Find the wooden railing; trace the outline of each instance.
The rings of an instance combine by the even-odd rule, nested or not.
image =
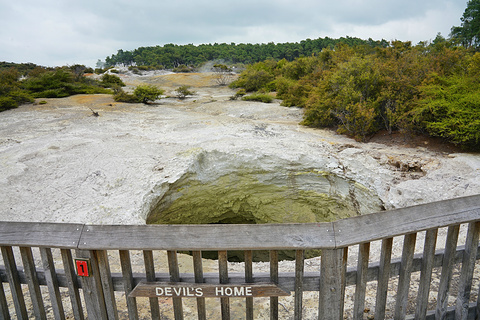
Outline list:
[[[0,245],[4,266],[0,266],[0,319],[52,318],[65,319],[67,314],[79,319],[120,319],[126,317],[133,319],[145,318],[145,307],[151,319],[167,319],[170,311],[175,319],[191,318],[193,309],[197,319],[237,318],[238,299],[225,296],[218,298],[197,297],[193,298],[139,298],[128,294],[140,283],[169,283],[173,285],[202,283],[215,285],[228,284],[269,283],[292,292],[290,297],[242,298],[243,318],[255,319],[259,306],[269,305],[270,319],[311,317],[311,307],[305,308],[307,299],[313,299],[318,319],[364,319],[368,313],[376,319],[478,319],[480,310],[478,282],[474,275],[478,252],[480,224],[480,195],[476,195],[350,218],[330,223],[305,224],[231,225],[100,225],[0,222]],[[253,256],[258,251],[268,251],[270,259],[266,273],[254,272]],[[244,250],[245,263],[234,265],[243,267],[243,272],[231,272],[231,264],[227,260],[227,253],[232,250]],[[305,252],[311,249],[321,249],[321,261],[315,270],[306,270]],[[277,261],[279,250],[293,250],[295,258],[290,271]],[[202,251],[218,252],[218,266],[205,272],[205,262],[202,258]],[[74,259],[84,258],[89,262],[88,277],[78,275]],[[178,262],[183,251],[191,251],[191,269]],[[371,247],[381,247],[379,261],[370,262]],[[416,241],[424,237],[423,252],[415,253]],[[356,266],[348,268],[352,253],[358,249]],[[458,241],[463,226],[469,227],[463,244]],[[438,233],[446,233],[445,247],[437,243]],[[391,252],[398,249],[397,240],[403,248],[398,259]],[[157,258],[164,252],[167,256],[163,262]],[[219,311],[210,310],[218,302]],[[285,306],[289,302],[293,310]],[[413,282],[412,274],[418,275]]]

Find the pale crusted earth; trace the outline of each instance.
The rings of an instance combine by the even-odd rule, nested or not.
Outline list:
[[[396,208],[434,201],[480,193],[480,158],[479,154],[447,152],[429,149],[429,141],[425,141],[422,147],[409,147],[376,143],[359,143],[330,131],[307,128],[298,124],[302,117],[302,109],[281,107],[278,101],[271,104],[228,100],[235,92],[225,87],[216,86],[214,76],[208,74],[151,74],[143,76],[120,75],[129,86],[145,82],[164,88],[167,96],[173,96],[175,88],[183,84],[192,85],[197,94],[185,100],[166,97],[151,105],[117,103],[108,95],[80,95],[62,99],[42,99],[48,103],[23,106],[0,114],[0,221],[23,221],[71,222],[93,224],[144,224],[148,213],[168,187],[194,166],[201,154],[219,153],[253,164],[259,163],[261,159],[275,159],[313,169],[328,171],[345,178],[354,180],[376,193],[386,209]],[[292,318],[293,298],[280,299],[282,320]],[[315,318],[318,301],[306,298],[304,314],[306,319]],[[374,312],[375,284],[368,287],[372,294],[367,297],[366,317]],[[306,260],[305,271],[318,272],[319,258]],[[268,300],[256,312],[256,318],[261,319],[268,317]],[[373,243],[370,261],[377,261],[379,256],[379,244]],[[243,272],[242,263],[230,263],[231,272]],[[253,271],[268,272],[268,264],[257,263]],[[292,262],[281,262],[282,271],[292,271]],[[355,265],[356,251],[354,247],[350,252],[349,265]],[[394,253],[398,256],[401,249],[401,239],[397,239]],[[181,256],[181,266],[190,264],[191,257]],[[421,233],[417,241],[417,252],[421,252],[423,242]],[[240,312],[239,302],[233,300],[232,312]],[[215,268],[215,262],[205,261],[205,269]],[[440,231],[439,246],[444,244],[445,231]],[[160,300],[165,310],[169,310],[170,301]],[[351,304],[347,300],[346,319],[351,311]],[[347,288],[347,299],[353,295],[353,288]],[[141,253],[132,260],[142,262]],[[94,117],[90,108],[99,113],[100,117]],[[392,298],[395,291],[395,281],[392,281]],[[170,311],[165,311],[165,318],[171,318]],[[142,318],[146,317],[147,309],[142,309]],[[196,307],[187,303],[186,310]],[[214,300],[215,306],[215,313],[220,309]],[[119,296],[119,306],[125,301]]]

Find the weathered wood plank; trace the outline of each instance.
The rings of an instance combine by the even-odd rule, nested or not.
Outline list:
[[[36,319],[46,319],[46,314],[39,283],[37,276],[35,264],[31,248],[27,247],[21,247],[20,249],[22,260],[24,267],[24,272],[27,279],[29,291],[30,293],[31,301]]]
[[[367,282],[368,264],[370,249],[370,243],[359,244],[359,251],[357,267],[357,274],[355,295],[354,308],[354,319],[363,320],[364,312],[365,301],[365,297]]]
[[[480,317],[480,287],[479,289],[479,293],[477,295],[477,300],[475,306],[472,308],[475,315],[479,315]],[[475,320],[478,320],[478,316],[477,319]]]
[[[79,289],[79,284],[75,272],[71,250],[69,249],[61,249],[61,253],[67,285],[69,292],[72,308],[73,313],[76,320],[84,320],[84,316],[82,304]],[[58,273],[57,271],[57,280],[59,280]]]
[[[294,320],[301,320],[303,312],[303,287],[304,265],[304,250],[296,250],[295,257],[295,285],[294,308]]]
[[[186,250],[196,251],[201,250],[207,251],[230,250],[258,250],[310,248],[333,248],[335,244],[332,223],[319,223],[317,224],[306,224],[222,225],[156,225],[126,226],[91,225],[85,226],[86,232],[83,232],[78,248],[85,249],[175,250],[179,251]]]
[[[18,320],[19,319],[28,319],[28,314],[26,308],[17,268],[13,252],[12,247],[8,246],[2,246],[1,251],[9,284],[11,293],[13,300]]]
[[[476,316],[480,314],[476,312],[476,303],[471,303],[469,309],[468,318],[466,319],[471,320],[479,320]],[[448,307],[445,313],[445,317],[440,320],[456,320],[455,315],[455,308],[453,305],[452,307]],[[439,320],[439,319],[435,317],[435,311],[433,310],[429,310],[431,311],[428,311],[425,319],[428,320]],[[417,320],[414,315],[406,316],[406,320]]]
[[[253,254],[251,250],[246,250],[244,254],[245,264],[245,282],[248,283],[252,283],[253,281]],[[253,320],[253,297],[247,297],[246,300],[246,319],[249,320]]]
[[[336,233],[335,240],[338,247],[348,246],[360,243],[368,242],[410,233],[452,225],[474,221],[480,219],[480,195],[465,197],[435,202],[377,213],[359,216],[341,220],[334,222],[334,226]]]
[[[345,289],[345,277],[347,260],[348,248],[343,249],[329,250],[322,250],[320,277],[319,301],[318,320],[343,320]]]
[[[428,303],[424,303],[429,300],[430,287],[432,276],[432,272],[434,264],[435,251],[436,243],[437,239],[438,229],[428,229],[425,236],[422,264],[420,280],[417,299],[417,303],[415,315],[415,318],[419,320],[423,320],[426,318]]]
[[[195,283],[202,283],[204,282],[203,275],[203,265],[202,260],[201,251],[193,251],[192,254],[193,258],[194,272]],[[206,320],[205,298],[201,297],[197,298],[197,312],[198,320]]]
[[[110,266],[107,251],[101,250],[96,252],[97,256],[100,273],[100,277],[104,294],[104,298],[106,306],[107,316],[108,314],[109,319],[118,319],[118,314],[112,280]]]
[[[407,307],[411,273],[412,272],[413,258],[414,253],[415,249],[416,237],[416,233],[413,233],[405,235],[404,240],[402,255],[401,268],[399,276],[398,287],[394,314],[394,318],[400,320],[405,319]]]
[[[447,235],[445,247],[445,252],[443,258],[442,273],[441,271],[440,281],[437,298],[436,315],[436,319],[443,319],[445,318],[448,306],[448,294],[450,287],[451,278],[454,264],[454,258],[456,251],[460,226],[458,224],[454,226],[450,226],[447,231]]]
[[[389,238],[382,240],[380,263],[378,271],[377,282],[377,288],[376,297],[375,312],[374,319],[385,319],[386,304],[388,291],[388,284],[390,277],[391,258],[393,243],[393,238]]]
[[[40,246],[54,248],[68,248],[77,249],[78,243],[84,225],[78,224],[56,223],[43,223],[39,222],[31,223],[2,221],[0,224],[0,245],[7,245],[27,247],[36,246]]]
[[[176,251],[167,251],[167,256],[169,268],[170,280],[173,282],[179,282],[180,278],[177,253]],[[173,300],[174,314],[175,320],[182,320],[183,318],[183,308],[182,299],[177,297],[176,296]]]
[[[270,281],[273,283],[278,284],[279,277],[278,266],[278,251],[276,250],[270,250],[269,256],[270,260]],[[278,319],[278,297],[271,297],[270,300],[270,318],[271,320]]]
[[[219,282],[222,284],[227,284],[229,281],[228,272],[228,268],[227,251],[219,251],[218,253],[219,275]],[[230,301],[228,297],[224,297],[226,298],[220,298],[221,306],[221,308],[222,320],[230,320]]]
[[[61,297],[60,294],[52,253],[50,248],[40,247],[40,253],[42,261],[46,279],[47,279],[47,285],[54,314],[55,319],[65,319],[65,315]]]
[[[105,303],[103,290],[98,263],[95,251],[80,250],[76,250],[76,257],[79,258],[89,259],[91,268],[91,275],[88,277],[79,277],[83,293],[86,306],[88,319],[108,319]],[[123,281],[119,282],[123,285]]]
[[[472,286],[472,282],[475,265],[475,258],[477,253],[480,229],[480,222],[471,222],[469,225],[465,247],[465,254],[463,258],[461,272],[459,282],[458,294],[456,302],[456,308],[455,315],[456,319],[467,320],[469,309],[469,303]]]
[[[0,222],[0,245],[37,246],[88,249],[130,249],[147,250],[151,249],[180,250],[207,250],[294,249],[303,249],[324,248],[329,249],[382,239],[398,235],[478,220],[480,216],[480,195],[470,196],[355,217],[338,221],[334,223],[245,225],[180,225],[118,226],[48,223]]]
[[[320,275],[315,272],[306,272],[304,275],[303,287],[304,291],[318,291]],[[295,275],[294,272],[285,272],[280,274],[278,283],[280,287],[290,291],[294,290]],[[379,262],[374,262],[369,264],[367,276],[367,281],[377,281],[380,267]],[[122,274],[112,273],[113,286],[115,291],[124,291],[123,279]],[[356,267],[348,269],[346,273],[346,286],[356,285]],[[391,277],[398,276],[400,272],[401,259],[391,259],[390,274]],[[254,278],[254,283],[274,282],[269,274],[265,273],[255,273]],[[423,253],[414,255],[412,268],[412,272],[420,271],[422,265]],[[434,268],[442,266],[445,251],[441,249],[436,251],[434,259]],[[244,274],[236,273],[229,273],[229,281],[233,284],[239,284],[244,282]],[[458,246],[458,250],[453,253],[452,263],[461,263],[463,256],[464,250],[463,246]],[[218,273],[205,273],[203,277],[205,283],[213,284],[218,282]],[[68,287],[68,282],[65,275],[62,270],[57,270],[57,277],[60,287]],[[190,274],[180,274],[181,282],[186,282],[195,283],[194,275]],[[166,282],[170,281],[170,274],[156,273],[156,281]],[[37,268],[37,275],[40,285],[46,285],[46,282],[43,270]],[[22,268],[18,268],[18,275],[21,283],[24,284],[28,283]],[[0,277],[3,282],[8,282],[5,267],[0,266]],[[135,285],[145,279],[145,274],[134,274],[134,281]],[[480,250],[477,250],[477,260],[480,260]]]
[[[145,250],[143,251],[145,270],[146,276],[146,280],[150,282],[155,282],[155,268],[154,263],[153,252],[150,250]],[[152,319],[160,319],[160,311],[158,298],[154,297],[150,297],[149,300],[150,307]]]
[[[129,318],[131,320],[139,320],[138,314],[136,297],[129,297],[130,292],[133,290],[134,286],[130,255],[129,250],[119,250],[120,260],[124,283],[124,288],[126,299]]]
[[[4,283],[0,282],[0,319],[5,320],[11,320],[9,310],[4,289],[3,284]]]
[[[274,284],[270,283],[251,283],[229,284],[220,284],[192,283],[164,282],[147,282],[141,281],[128,296],[132,297],[181,297],[185,298],[206,297],[215,297],[219,298],[226,297],[240,297],[242,298],[251,297],[288,296],[290,293],[286,291]]]

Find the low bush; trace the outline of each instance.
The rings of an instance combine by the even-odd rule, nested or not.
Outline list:
[[[194,68],[187,66],[182,64],[177,67],[173,69],[173,72],[182,73],[186,73],[193,72],[194,70]]]
[[[184,99],[188,96],[191,96],[196,94],[196,92],[190,90],[191,86],[185,85],[183,85],[181,86],[175,90],[176,94],[179,99]]]
[[[135,88],[133,94],[126,93],[124,90],[119,87],[116,87],[114,96],[114,100],[118,102],[135,103],[143,103],[148,104],[146,103],[152,102],[158,99],[164,92],[163,90],[151,85],[140,85]]]
[[[235,93],[236,94],[232,96],[231,95],[230,100],[237,100],[237,99],[242,97],[246,95],[246,93],[245,89],[240,89]]]
[[[257,70],[252,68],[247,67],[247,68],[240,76],[237,80],[232,82],[229,86],[231,88],[239,88],[239,87],[243,88],[248,92],[252,92],[267,88],[270,90],[274,89],[274,76],[268,72],[264,70]]]
[[[268,94],[267,94],[258,93],[254,94],[243,96],[242,100],[247,101],[257,101],[265,103],[270,103],[273,101],[273,97],[272,96]]]
[[[110,74],[104,74],[101,79],[101,85],[107,88],[112,88],[116,86],[121,86],[121,87],[125,86],[125,84],[118,76]]]
[[[0,97],[0,111],[3,111],[11,109],[18,107],[18,105],[16,101],[11,97]]]
[[[150,102],[152,102],[158,99],[164,92],[164,90],[158,88],[152,85],[141,85],[136,87],[133,93],[133,95],[139,99],[139,101],[140,101],[146,104]]]
[[[140,103],[141,102],[138,97],[132,94],[127,93],[120,88],[114,95],[113,97],[116,102],[136,103]]]

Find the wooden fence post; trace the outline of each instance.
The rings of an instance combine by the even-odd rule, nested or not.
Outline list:
[[[295,255],[295,282],[294,289],[295,287],[294,306],[294,320],[301,320],[303,311],[303,288],[304,266],[304,250],[296,250]]]
[[[24,272],[27,279],[29,289],[31,298],[31,301],[36,319],[47,319],[47,318],[43,301],[42,296],[41,290],[38,279],[34,260],[31,248],[29,247],[20,247],[21,255],[24,267]]]
[[[2,246],[1,251],[4,261],[7,275],[14,304],[18,319],[28,319],[28,315],[24,298],[21,286],[21,284],[17,268],[15,261],[14,254],[11,246]]]
[[[98,263],[95,251],[83,250],[76,250],[76,254],[77,258],[89,259],[91,268],[91,275],[88,277],[80,277],[82,285],[88,317],[90,319],[108,319],[104,297],[102,285]]]
[[[343,248],[341,249],[328,249],[322,250],[321,262],[320,281],[319,304],[318,316],[319,320],[343,320],[344,304],[345,282],[347,255],[347,248]]]
[[[455,319],[461,319],[463,320],[468,318],[469,308],[469,303],[472,286],[472,281],[474,272],[479,240],[480,226],[480,222],[471,222],[469,225],[465,247],[465,252],[462,261],[462,267],[459,282],[458,295],[456,303],[455,315]]]

